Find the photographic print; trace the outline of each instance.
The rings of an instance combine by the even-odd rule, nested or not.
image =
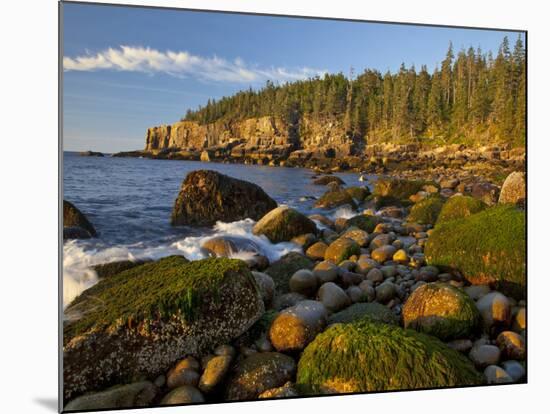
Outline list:
[[[526,160],[526,31],[474,28],[70,2],[60,2],[60,97],[62,220],[60,399],[65,412],[193,404],[221,404],[226,402],[525,383],[527,379]]]

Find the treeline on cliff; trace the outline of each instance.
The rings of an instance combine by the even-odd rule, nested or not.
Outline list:
[[[205,124],[217,121],[233,121],[262,116],[275,116],[286,120],[292,129],[296,129],[302,116],[308,116],[314,120],[340,122],[349,137],[370,143],[387,142],[405,143],[416,142],[439,145],[449,143],[482,144],[497,143],[509,143],[515,146],[524,145],[526,133],[526,50],[520,35],[512,48],[507,37],[502,40],[497,56],[471,48],[459,50],[456,56],[451,43],[445,57],[431,74],[424,64],[418,71],[414,66],[407,68],[403,63],[396,74],[368,69],[354,78],[352,70],[347,78],[342,72],[280,85],[268,81],[261,90],[248,89],[218,100],[213,99],[196,110],[189,110],[183,119]]]

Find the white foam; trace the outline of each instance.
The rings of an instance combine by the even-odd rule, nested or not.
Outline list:
[[[343,218],[348,219],[353,217],[357,215],[357,211],[356,213],[350,206],[346,205],[336,209],[331,215],[333,220],[335,220],[339,218]]]
[[[266,256],[271,263],[291,251],[302,251],[299,246],[290,242],[285,242],[273,244],[264,236],[256,236],[251,232],[255,223],[251,218],[229,223],[217,222],[213,229],[213,233],[206,236],[190,236],[170,243],[154,246],[145,246],[141,244],[101,248],[97,247],[93,248],[88,247],[91,241],[67,241],[63,247],[63,302],[65,307],[81,293],[95,284],[98,280],[97,274],[90,268],[95,265],[123,260],[133,260],[146,259],[155,260],[172,255],[182,255],[191,260],[199,260],[205,258],[208,254],[200,248],[204,242],[216,236],[228,235],[244,237],[251,240],[260,247],[262,254]],[[249,252],[240,251],[232,253],[231,257],[243,260],[250,259],[254,254]]]

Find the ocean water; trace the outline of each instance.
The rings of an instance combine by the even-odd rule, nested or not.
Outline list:
[[[213,227],[171,227],[170,222],[171,211],[183,180],[189,172],[199,169],[211,169],[230,176],[255,183],[280,204],[286,204],[306,214],[318,212],[313,206],[315,197],[321,196],[327,187],[312,184],[313,171],[307,169],[196,162],[192,161],[158,160],[139,158],[83,157],[73,152],[65,152],[63,170],[64,199],[72,202],[88,217],[98,232],[98,238],[66,241],[63,246],[63,285],[65,306],[84,290],[97,283],[97,276],[91,267],[97,264],[121,260],[156,259],[175,254],[183,255],[192,261],[204,257],[199,246],[208,238],[223,234],[244,236],[259,245],[270,261],[299,248],[291,242],[272,244],[265,237],[252,235],[253,220],[247,219],[230,223],[219,222]],[[358,173],[337,173],[349,185],[360,185]],[[327,213],[334,218],[351,216],[352,212],[345,207]]]

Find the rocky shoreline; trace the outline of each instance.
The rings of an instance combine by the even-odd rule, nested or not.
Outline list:
[[[252,232],[274,243],[291,242],[300,247],[302,253],[292,252],[271,263],[256,244],[243,237],[215,237],[200,246],[211,257],[191,262],[179,255],[152,262],[102,264],[100,281],[73,301],[65,310],[64,342],[64,389],[65,411],[278,398],[312,395],[526,382],[526,269],[524,153],[509,149],[492,149],[463,156],[467,149],[441,150],[420,156],[412,150],[393,153],[386,148],[380,164],[363,159],[356,167],[347,159],[303,157],[301,165],[325,171],[348,168],[372,172],[392,170],[393,177],[382,177],[372,186],[347,187],[330,173],[315,177],[315,184],[327,186],[327,192],[315,202],[320,212],[309,216],[275,202],[256,185],[207,170],[193,171],[184,181],[172,212],[172,225],[207,225],[218,220],[231,221],[253,216],[256,223]],[[95,236],[94,226],[69,202],[63,225],[68,237]],[[131,153],[135,156],[178,158],[181,151]],[[329,212],[346,205],[356,213],[351,217],[332,219]],[[406,165],[409,158],[412,164],[426,167],[393,169],[393,162]],[[226,158],[207,153],[210,160],[229,162]],[[290,152],[283,166],[292,166],[291,156]],[[247,258],[234,259],[236,251]]]

